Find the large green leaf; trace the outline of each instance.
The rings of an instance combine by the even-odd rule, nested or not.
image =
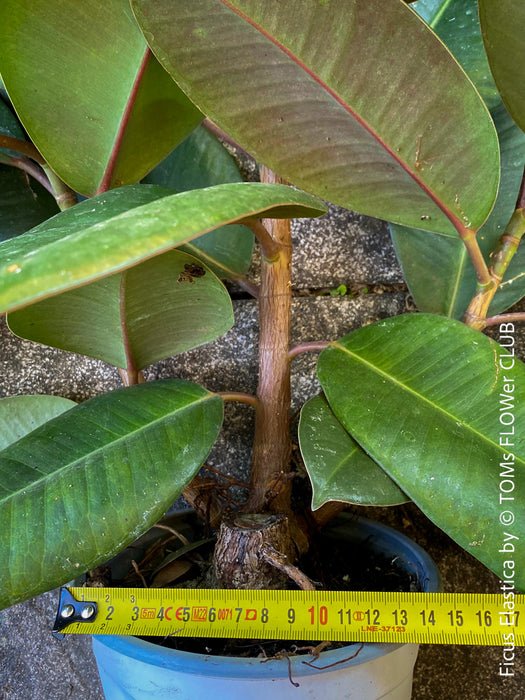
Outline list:
[[[202,127],[197,127],[172,153],[145,178],[143,182],[164,186],[179,192],[201,188],[229,182],[242,182],[243,178],[233,158],[217,139]],[[234,278],[246,273],[250,265],[253,249],[253,235],[243,226],[230,226],[226,231],[221,227],[182,247],[182,249],[200,258],[221,278]]]
[[[464,245],[457,237],[442,235],[430,235],[425,231],[392,225],[391,232],[397,256],[414,300],[421,311],[437,313],[461,319],[474,293],[476,286],[476,275]],[[522,178],[525,159],[525,135],[513,121],[503,105],[492,111],[500,142],[502,169],[500,187],[495,206],[489,218],[477,234],[478,241],[487,263],[514,210]],[[525,247],[519,247],[506,274],[504,283],[499,287],[490,307],[490,314],[500,313],[520,299],[525,293]]]
[[[525,45],[523,39],[525,32],[525,5],[522,0],[507,0],[503,2],[495,2],[491,0],[478,0],[481,26],[483,38],[493,76],[502,98],[510,113],[520,127],[525,131],[525,95],[523,75],[523,67],[525,63]]]
[[[234,159],[217,138],[202,126],[198,126],[182,143],[153,170],[144,178],[143,182],[163,186],[178,192],[187,191],[230,182],[242,182],[243,178]]]
[[[465,70],[478,90],[486,105],[491,109],[502,103],[491,73],[481,34],[478,14],[475,0],[419,0],[411,6],[420,15],[439,36]]]
[[[501,152],[501,182],[494,210],[478,234],[478,241],[487,263],[499,237],[503,233],[513,211],[521,180],[525,158],[525,138],[519,128],[515,126],[504,107],[491,75],[483,44],[476,8],[470,0],[419,0],[414,6],[452,51],[475,83],[488,105],[494,108],[492,115],[498,132]],[[442,236],[429,237],[426,231],[392,225],[391,230],[396,252],[411,292],[420,310],[462,318],[476,288],[476,276],[465,248],[457,238]],[[490,314],[499,313],[520,299],[525,292],[525,277],[522,273],[525,262],[525,254],[520,248],[507,275],[508,282],[500,287],[490,307]]]
[[[264,216],[278,218],[317,216],[326,212],[326,207],[316,198],[286,186],[254,183],[233,183],[168,196],[141,206],[136,206],[137,198],[147,185],[130,187],[106,193],[63,212],[23,235],[0,244],[0,312],[12,310],[44,298],[79,286],[127,268],[228,223],[235,223]],[[121,204],[128,201],[128,212],[113,214],[115,203]],[[108,218],[100,220],[101,212],[108,212]]]
[[[197,471],[214,443],[222,421],[222,399],[196,385],[178,380],[167,380],[121,389],[85,402],[40,427],[0,452],[0,607],[4,607],[64,583],[80,573],[105,561],[150,527],[165,511]]]
[[[364,451],[352,438],[337,419],[324,398],[318,395],[305,403],[301,411],[299,427],[299,439],[302,457],[312,484],[312,509],[320,508],[327,501],[336,501],[364,505],[392,505],[406,502],[407,498],[392,480]]]
[[[2,48],[0,70],[7,91],[28,134],[49,164],[63,180],[75,190],[87,195],[107,188],[138,181],[182,140],[203,117],[173,82],[150,53],[135,23],[126,0],[71,2],[67,0],[4,0],[0,5],[0,44]]]
[[[75,406],[75,402],[58,396],[38,395],[24,395],[0,399],[0,451],[46,422]]]
[[[499,182],[497,138],[485,105],[456,61],[416,13],[401,0],[332,0],[326,3],[315,0],[177,0],[132,0],[133,11],[154,53],[194,103],[257,158],[297,186],[350,209],[416,227],[425,216],[428,230],[454,232],[455,227],[479,228],[491,211]]]
[[[43,344],[89,355],[131,372],[139,370],[156,361],[209,342],[229,330],[234,322],[230,296],[218,278],[196,258],[174,249],[123,272],[71,291],[49,298],[8,315],[9,328],[17,335]]]
[[[506,534],[525,539],[525,479],[525,366],[489,338],[458,322],[444,317],[422,314],[412,314],[389,319],[363,328],[336,342],[320,355],[318,368],[320,381],[334,413],[349,432],[428,516],[464,548],[501,576],[505,556],[501,553]],[[516,572],[516,586],[525,591],[525,571]],[[505,494],[516,498],[508,502],[500,501],[500,483],[504,479]],[[512,511],[514,524],[503,525],[508,515],[500,516],[503,511]]]

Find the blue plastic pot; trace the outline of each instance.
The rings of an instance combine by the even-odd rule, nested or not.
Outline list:
[[[416,644],[366,644],[355,658],[322,671],[304,665],[305,657],[291,657],[291,669],[286,660],[273,660],[262,664],[260,659],[233,658],[203,655],[167,649],[133,637],[95,636],[92,641],[102,683],[107,700],[143,700],[156,698],[190,700],[205,698],[216,700],[265,700],[272,695],[280,700],[310,698],[314,700],[410,700],[413,671],[418,649]],[[328,531],[328,535],[352,546],[366,544],[370,549],[402,562],[403,568],[417,574],[421,591],[438,592],[441,586],[439,573],[429,556],[417,545],[400,533],[384,525],[364,519],[355,519],[343,514]],[[316,665],[329,666],[349,657],[355,652],[356,646],[321,653]],[[289,674],[299,686],[292,685]]]

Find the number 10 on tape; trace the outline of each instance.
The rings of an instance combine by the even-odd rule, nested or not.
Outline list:
[[[502,645],[525,646],[525,604],[519,594],[511,601],[498,594],[391,593],[355,592],[182,589],[86,588],[62,588],[54,634],[80,633],[153,636],[210,637],[381,642],[407,643]]]

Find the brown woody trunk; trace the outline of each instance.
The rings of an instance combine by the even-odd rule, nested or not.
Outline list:
[[[257,513],[269,509],[275,512],[290,513],[291,483],[285,478],[288,473],[291,456],[291,444],[289,424],[290,416],[290,370],[289,349],[291,310],[291,233],[289,220],[265,220],[264,224],[276,245],[277,255],[268,260],[262,249],[261,285],[259,300],[260,329],[259,346],[259,381],[257,395],[256,421],[251,471],[250,497],[243,510],[248,513]],[[264,171],[262,179],[266,182],[279,181],[270,171]]]
[[[253,514],[251,515],[238,515],[223,519],[215,551],[215,572],[220,586],[227,588],[247,589],[284,588],[289,577],[267,561],[266,552],[278,552],[287,559],[293,560],[294,552],[289,532],[287,519],[284,515],[270,514]]]

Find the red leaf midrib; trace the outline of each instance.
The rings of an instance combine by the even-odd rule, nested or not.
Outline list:
[[[404,162],[399,156],[359,114],[324,81],[295,54],[250,17],[237,8],[228,0],[219,0],[222,4],[240,17],[272,43],[297,65],[337,102],[348,114],[353,117],[414,181],[437,206],[449,220],[461,236],[468,229],[460,218],[451,211],[431,188],[419,177],[417,173]]]
[[[147,46],[140,64],[126,104],[107,164],[105,171],[99,186],[96,192],[98,194],[105,192],[110,189],[115,170],[131,115],[135,104],[140,86],[149,60],[152,54]]]

